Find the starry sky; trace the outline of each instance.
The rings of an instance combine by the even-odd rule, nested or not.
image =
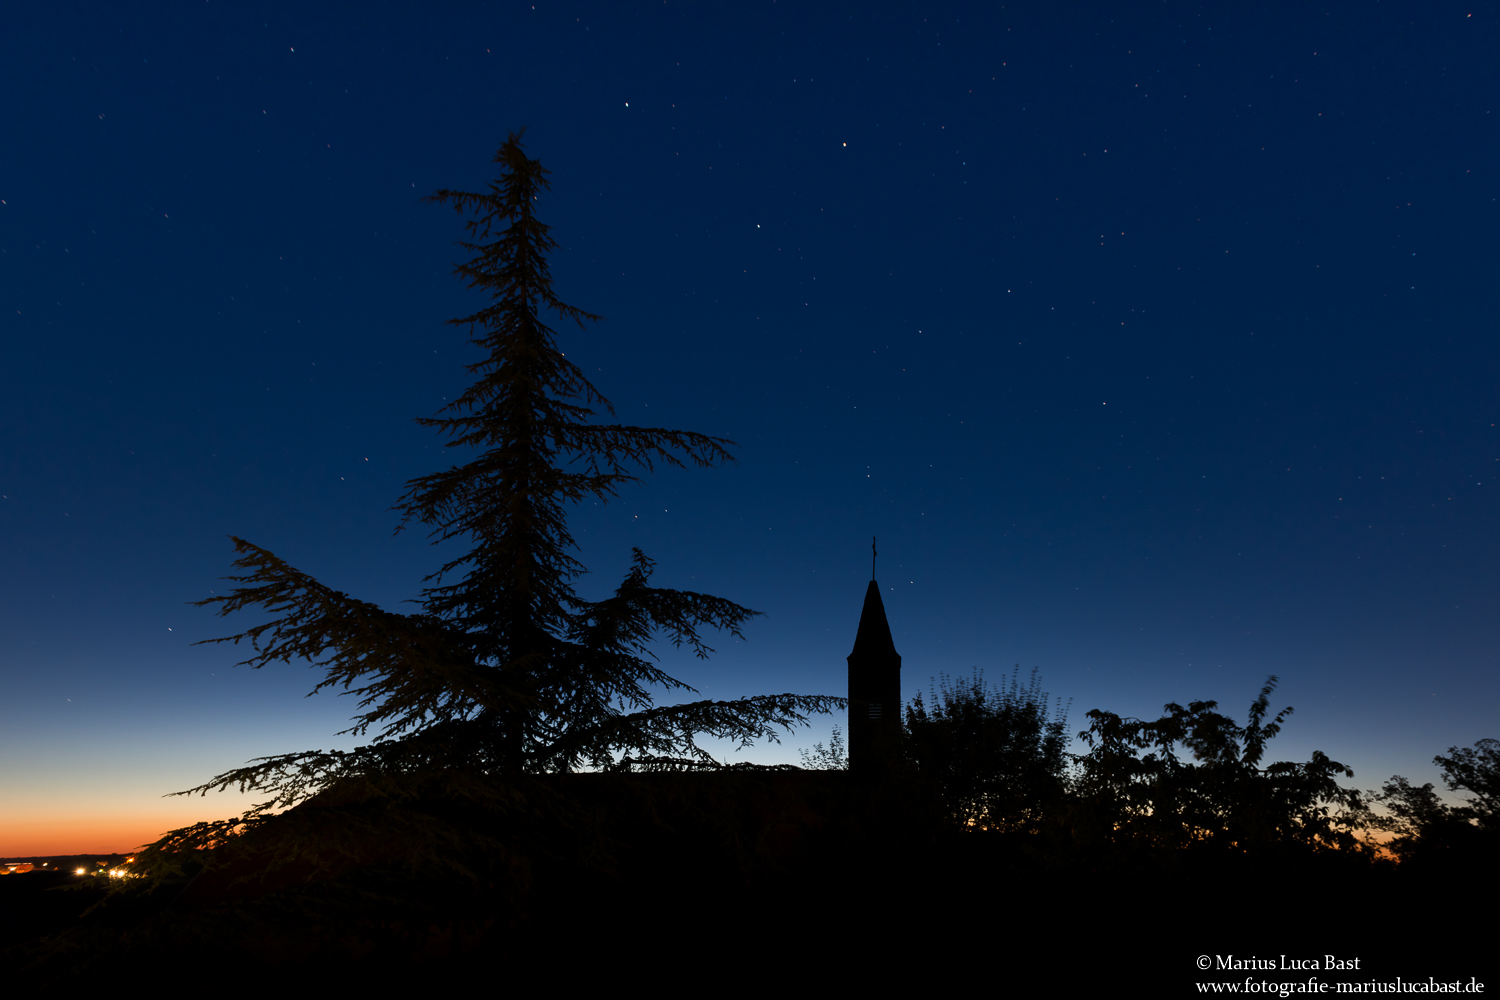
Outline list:
[[[611,592],[637,545],[658,561],[657,584],[718,594],[765,613],[704,663],[665,648],[663,665],[711,698],[786,691],[840,694],[870,565],[870,537],[909,697],[940,676],[1037,670],[1077,731],[1091,707],[1154,719],[1165,702],[1213,699],[1239,719],[1269,674],[1282,678],[1272,707],[1296,707],[1271,757],[1302,760],[1316,748],[1352,766],[1363,789],[1396,774],[1437,782],[1432,755],[1500,733],[1496,678],[1500,471],[1496,10],[1382,2],[1338,5],[678,3],[240,4],[212,0],[145,9],[100,3],[34,4],[8,12],[0,53],[5,119],[0,178],[0,856],[128,849],[178,825],[237,813],[242,797],[162,798],[259,755],[349,745],[350,698],[304,696],[318,678],[306,665],[235,669],[236,648],[194,644],[254,624],[254,612],[226,621],[188,603],[223,591],[237,534],[349,594],[399,610],[445,557],[391,511],[407,480],[461,459],[417,424],[468,385],[465,333],[444,323],[483,302],[452,275],[462,220],[421,198],[439,188],[482,188],[508,131],[553,173],[538,210],[561,245],[552,262],[558,294],[604,321],[561,331],[563,346],[628,423],[688,429],[734,439],[737,463],[708,470],[658,470],[612,503],[573,511],[587,598]],[[824,717],[778,743],[722,752],[728,759],[792,763],[839,719]]]

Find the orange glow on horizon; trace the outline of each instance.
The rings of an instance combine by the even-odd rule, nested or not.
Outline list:
[[[197,822],[233,815],[233,811],[221,812],[206,808],[202,802],[194,802],[192,807],[138,813],[134,815],[106,813],[0,820],[0,858],[61,856],[79,854],[128,854],[160,837],[169,830],[191,825]]]

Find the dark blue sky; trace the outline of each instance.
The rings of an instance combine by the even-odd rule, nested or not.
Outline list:
[[[420,198],[440,187],[482,187],[504,134],[525,126],[527,149],[553,172],[541,213],[562,245],[553,269],[562,298],[606,318],[562,342],[626,421],[733,438],[739,463],[712,471],[661,471],[608,507],[576,511],[586,596],[611,590],[636,544],[659,561],[658,584],[711,591],[767,613],[707,664],[666,654],[668,667],[713,697],[780,691],[839,694],[877,533],[882,583],[909,695],[940,673],[1040,668],[1045,688],[1072,701],[1072,730],[1091,707],[1154,718],[1164,702],[1214,698],[1239,719],[1269,673],[1297,712],[1272,751],[1302,760],[1315,747],[1353,765],[1362,788],[1395,773],[1436,781],[1432,755],[1497,733],[1497,493],[1500,489],[1497,316],[1497,11],[1383,3],[1335,7],[1154,5],[504,4],[249,7],[215,1],[162,12],[55,3],[12,12],[0,49],[7,136],[0,148],[0,680],[0,852],[123,847],[107,837],[154,836],[165,821],[230,814],[236,803],[156,799],[258,755],[347,743],[348,699],[300,699],[317,677],[304,667],[231,671],[235,649],[190,644],[245,627],[186,604],[222,588],[237,533],[350,594],[398,608],[443,557],[413,533],[392,537],[402,484],[455,458],[414,422],[466,386],[464,333],[443,323],[480,302],[451,275],[461,220]],[[781,761],[828,734],[825,721],[751,757]]]

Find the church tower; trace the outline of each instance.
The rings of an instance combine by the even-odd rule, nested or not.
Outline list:
[[[853,649],[848,658],[848,758],[851,771],[869,774],[891,769],[899,763],[901,728],[901,657],[895,649],[878,584],[872,574],[872,578],[868,586]]]

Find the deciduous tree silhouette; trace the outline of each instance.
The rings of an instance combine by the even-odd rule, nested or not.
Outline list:
[[[906,709],[904,743],[907,762],[917,775],[935,785],[953,819],[961,828],[1015,830],[1036,823],[1044,803],[1057,801],[1064,791],[1066,710],[1059,705],[1053,712],[1034,669],[1027,687],[1020,686],[1017,667],[1007,689],[989,686],[977,668],[971,679],[952,682],[944,675],[931,690],[931,707],[919,693]]]
[[[1338,785],[1337,776],[1353,777],[1353,771],[1317,750],[1306,763],[1278,762],[1262,766],[1266,748],[1293,709],[1285,708],[1268,722],[1269,696],[1278,681],[1273,675],[1252,704],[1245,727],[1217,711],[1215,701],[1165,705],[1165,715],[1151,723],[1096,709],[1089,712],[1090,728],[1078,734],[1092,749],[1080,759],[1074,792],[1080,807],[1078,821],[1093,837],[1166,849],[1205,844],[1245,850],[1255,845],[1290,844],[1317,849],[1359,847],[1354,831],[1365,815],[1360,792]],[[1179,744],[1193,757],[1191,764],[1178,757]]]
[[[1393,776],[1371,800],[1386,810],[1373,818],[1374,825],[1396,835],[1386,846],[1402,861],[1416,862],[1418,868],[1436,867],[1440,869],[1484,867],[1492,872],[1496,869],[1496,848],[1500,846],[1500,740],[1482,739],[1470,748],[1449,747],[1448,756],[1436,755],[1433,760],[1450,792],[1468,792],[1473,796],[1456,807],[1443,802],[1429,782],[1417,787],[1400,775]]]
[[[1485,738],[1468,748],[1450,747],[1448,758],[1438,754],[1434,759],[1448,788],[1456,792],[1469,792],[1474,796],[1463,805],[1466,817],[1482,828],[1500,832],[1500,740]]]

